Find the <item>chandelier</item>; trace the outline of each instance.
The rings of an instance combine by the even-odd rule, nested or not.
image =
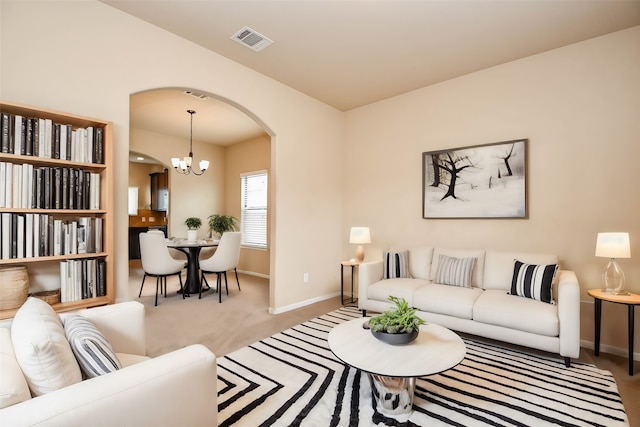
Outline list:
[[[171,158],[172,165],[177,172],[186,175],[193,173],[195,175],[201,175],[205,172],[209,165],[209,161],[205,160],[201,160],[199,163],[200,172],[198,172],[192,168],[193,156],[193,151],[192,147],[193,141],[193,115],[197,112],[193,110],[186,110],[190,115],[190,144],[189,155],[181,160],[177,157]]]

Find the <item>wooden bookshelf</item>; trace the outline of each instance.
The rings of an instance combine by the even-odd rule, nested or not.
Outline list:
[[[45,167],[60,168],[76,168],[99,175],[99,207],[95,209],[50,209],[7,206],[0,208],[0,213],[48,215],[57,219],[66,219],[83,217],[102,218],[102,250],[95,253],[74,253],[63,255],[52,255],[33,257],[7,258],[3,255],[0,259],[0,268],[19,265],[26,266],[28,271],[32,268],[45,267],[46,271],[59,270],[59,262],[69,260],[80,260],[92,258],[104,260],[105,270],[105,295],[51,305],[57,311],[69,311],[96,306],[110,304],[115,301],[114,269],[114,218],[113,127],[112,122],[8,102],[0,101],[0,111],[27,118],[48,119],[54,123],[70,125],[74,132],[77,129],[102,128],[102,163],[97,163],[73,160],[59,159],[40,156],[16,154],[12,152],[0,152],[0,161],[20,165],[31,165],[35,168]],[[0,319],[12,318],[18,309],[0,310]],[[60,283],[60,274],[52,279],[56,283]],[[5,186],[5,177],[0,177],[0,184]],[[52,265],[58,267],[53,270]]]

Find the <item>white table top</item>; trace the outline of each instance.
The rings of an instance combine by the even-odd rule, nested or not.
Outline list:
[[[363,317],[337,325],[330,332],[328,336],[329,347],[338,358],[347,364],[363,371],[378,375],[393,377],[422,377],[438,373],[450,369],[462,361],[466,353],[466,346],[460,337],[452,331],[439,325],[429,324],[420,326],[420,332],[415,341],[405,345],[391,345],[383,342],[374,337],[370,330],[362,328],[362,324],[368,319]]]
[[[165,244],[166,242],[167,247],[173,247],[175,248],[180,247],[184,248],[185,247],[203,247],[218,246],[220,241],[218,240],[198,240],[191,242],[186,239],[165,239]]]

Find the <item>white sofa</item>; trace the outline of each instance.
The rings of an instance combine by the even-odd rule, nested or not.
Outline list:
[[[17,363],[11,336],[12,321],[6,321],[0,324],[0,341],[2,376],[0,382],[2,405],[10,405],[0,410],[0,425],[5,426],[167,426],[217,426],[217,394],[216,359],[213,353],[202,345],[193,345],[153,358],[146,357],[144,306],[137,302],[127,302],[106,306],[82,310],[76,313],[89,319],[108,340],[122,365],[122,369],[72,384],[36,397],[29,396],[29,391],[20,391],[20,368]],[[25,400],[11,405],[10,400]],[[61,314],[61,319],[69,315]]]
[[[383,279],[383,261],[367,262],[360,264],[358,282],[358,303],[365,316],[367,309],[380,314],[394,305],[387,299],[391,295],[405,299],[413,307],[418,309],[417,314],[426,321],[457,331],[559,354],[564,358],[566,366],[570,366],[570,359],[579,357],[580,345],[580,315],[579,286],[575,273],[571,271],[558,269],[554,279],[552,293],[556,303],[552,304],[525,297],[509,294],[514,271],[514,260],[538,265],[559,263],[556,255],[476,250],[455,250],[443,248],[419,247],[408,250],[408,267],[410,278],[399,278]],[[451,286],[436,283],[440,255],[456,258],[475,258],[470,287]],[[402,251],[394,250],[394,254]]]

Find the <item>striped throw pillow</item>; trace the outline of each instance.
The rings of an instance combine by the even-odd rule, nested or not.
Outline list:
[[[456,258],[440,254],[438,264],[435,280],[435,283],[453,286],[471,288],[472,274],[476,259],[477,258]]]
[[[514,259],[514,268],[510,294],[533,299],[553,304],[551,289],[554,277],[558,268],[558,264],[542,265],[527,264]]]
[[[383,255],[383,279],[398,278],[409,278],[408,251],[404,251],[400,252],[384,252]]]
[[[98,330],[89,319],[83,317],[78,315],[70,315],[65,320],[64,325],[65,333],[70,344],[72,350],[85,377],[90,378],[96,377],[120,369],[122,367],[109,342]]]

